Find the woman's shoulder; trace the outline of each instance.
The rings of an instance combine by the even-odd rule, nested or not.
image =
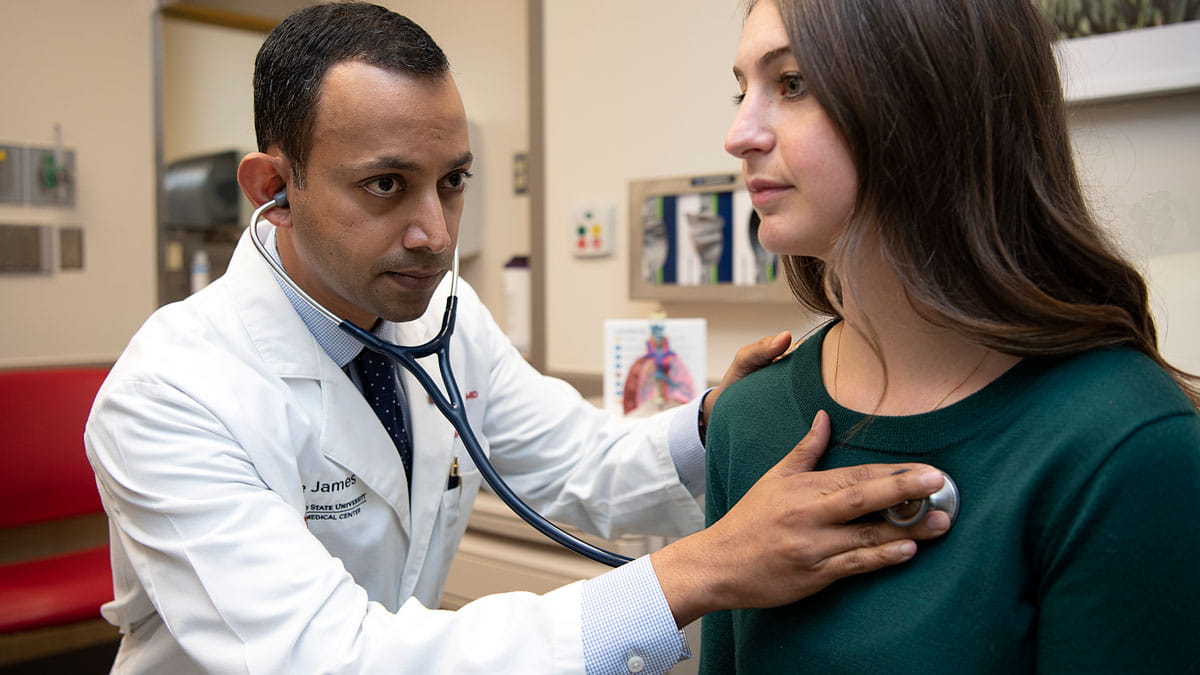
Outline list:
[[[1119,346],[1094,349],[1064,358],[1045,360],[1040,364],[1038,381],[1042,390],[1063,400],[1073,401],[1076,405],[1089,404],[1104,407],[1119,405],[1130,410],[1145,409],[1195,411],[1187,397],[1171,376],[1148,356],[1132,348]]]
[[[775,409],[791,411],[795,406],[796,387],[811,382],[820,383],[820,357],[822,338],[826,331],[823,327],[800,341],[781,357],[729,386],[722,394],[718,404],[727,406],[726,413],[735,410],[754,413],[760,416]]]
[[[1169,420],[1171,428],[1200,429],[1200,417],[1189,399],[1165,370],[1144,354],[1127,347],[1105,347],[1066,357],[1027,359],[1017,377],[1010,381],[1006,391],[1014,396],[1007,406],[1011,413],[1009,423],[1041,428],[1077,451],[1117,446]]]

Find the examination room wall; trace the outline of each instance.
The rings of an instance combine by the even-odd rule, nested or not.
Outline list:
[[[44,2],[0,2],[0,84],[7,105],[0,107],[0,144],[51,146],[55,121],[61,124],[64,146],[77,152],[76,204],[72,209],[0,204],[0,223],[80,226],[84,235],[84,269],[43,275],[0,273],[0,368],[114,361],[136,330],[157,305],[155,243],[155,126],[153,26],[156,0],[48,0]],[[503,265],[512,255],[529,253],[529,197],[513,194],[513,156],[528,149],[527,0],[474,1],[468,13],[458,3],[394,0],[383,3],[427,26],[447,52],[476,132],[477,175],[472,189],[483,195],[482,253],[464,263],[464,273],[503,319]],[[164,21],[164,43],[172,52],[177,73],[166,85],[166,94],[177,103],[164,119],[164,160],[232,148],[240,151],[253,150],[249,76],[253,55],[264,35],[170,19]]]
[[[84,268],[46,275],[0,274],[0,367],[111,361],[154,306],[154,157],[151,26],[153,0],[125,0],[101,3],[90,0],[47,0],[43,2],[0,2],[0,100],[0,144],[50,146],[54,143],[54,123],[61,124],[63,145],[76,152],[75,207],[61,208],[0,204],[0,224],[78,226],[83,232]]]
[[[546,155],[545,236],[547,255],[546,321],[546,366],[554,372],[598,372],[603,347],[602,330],[604,318],[643,317],[659,309],[674,317],[706,316],[709,329],[708,368],[710,378],[720,376],[738,346],[785,328],[804,331],[814,322],[792,304],[687,304],[628,300],[628,181],[637,179],[738,171],[739,166],[721,147],[734,111],[730,101],[737,88],[730,71],[741,24],[741,3],[734,0],[609,0],[602,3],[544,2],[545,137]],[[1084,181],[1102,219],[1149,275],[1165,351],[1177,364],[1200,372],[1200,133],[1200,92],[1191,92],[1072,107],[1072,124]],[[616,254],[606,259],[573,258],[569,217],[577,203],[615,204],[618,236]]]

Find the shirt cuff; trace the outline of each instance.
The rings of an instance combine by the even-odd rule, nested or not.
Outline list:
[[[690,658],[692,654],[682,631],[678,630],[648,556],[644,556],[609,572],[583,582],[581,603],[583,652],[586,672],[590,674],[629,672],[646,675],[664,673],[680,661]]]
[[[677,409],[668,429],[668,449],[681,482],[693,497],[697,497],[705,490],[705,464],[706,458],[705,449],[700,440],[698,422],[701,402],[712,388]]]

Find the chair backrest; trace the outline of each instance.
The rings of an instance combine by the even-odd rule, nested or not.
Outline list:
[[[83,438],[85,424],[98,389],[108,373],[108,368],[90,367],[56,368],[0,371],[0,478],[5,484],[0,490],[0,528],[48,521],[102,510],[93,473],[85,454]]]

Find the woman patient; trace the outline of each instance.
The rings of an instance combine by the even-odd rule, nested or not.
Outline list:
[[[1173,367],[1159,353],[1144,280],[1107,240],[1081,196],[1048,29],[1031,0],[759,0],[750,7],[735,61],[738,110],[725,147],[742,161],[765,248],[783,256],[790,286],[802,305],[831,319],[782,360],[732,386],[720,398],[708,431],[708,520],[719,519],[813,422],[832,425],[832,442],[818,469],[874,462],[924,462],[940,467],[958,483],[962,506],[954,528],[908,565],[845,580],[800,605],[712,614],[703,620],[702,669],[710,673],[873,672],[1194,672],[1200,669],[1200,529],[1195,518],[1200,501],[1200,391],[1196,378]]]

